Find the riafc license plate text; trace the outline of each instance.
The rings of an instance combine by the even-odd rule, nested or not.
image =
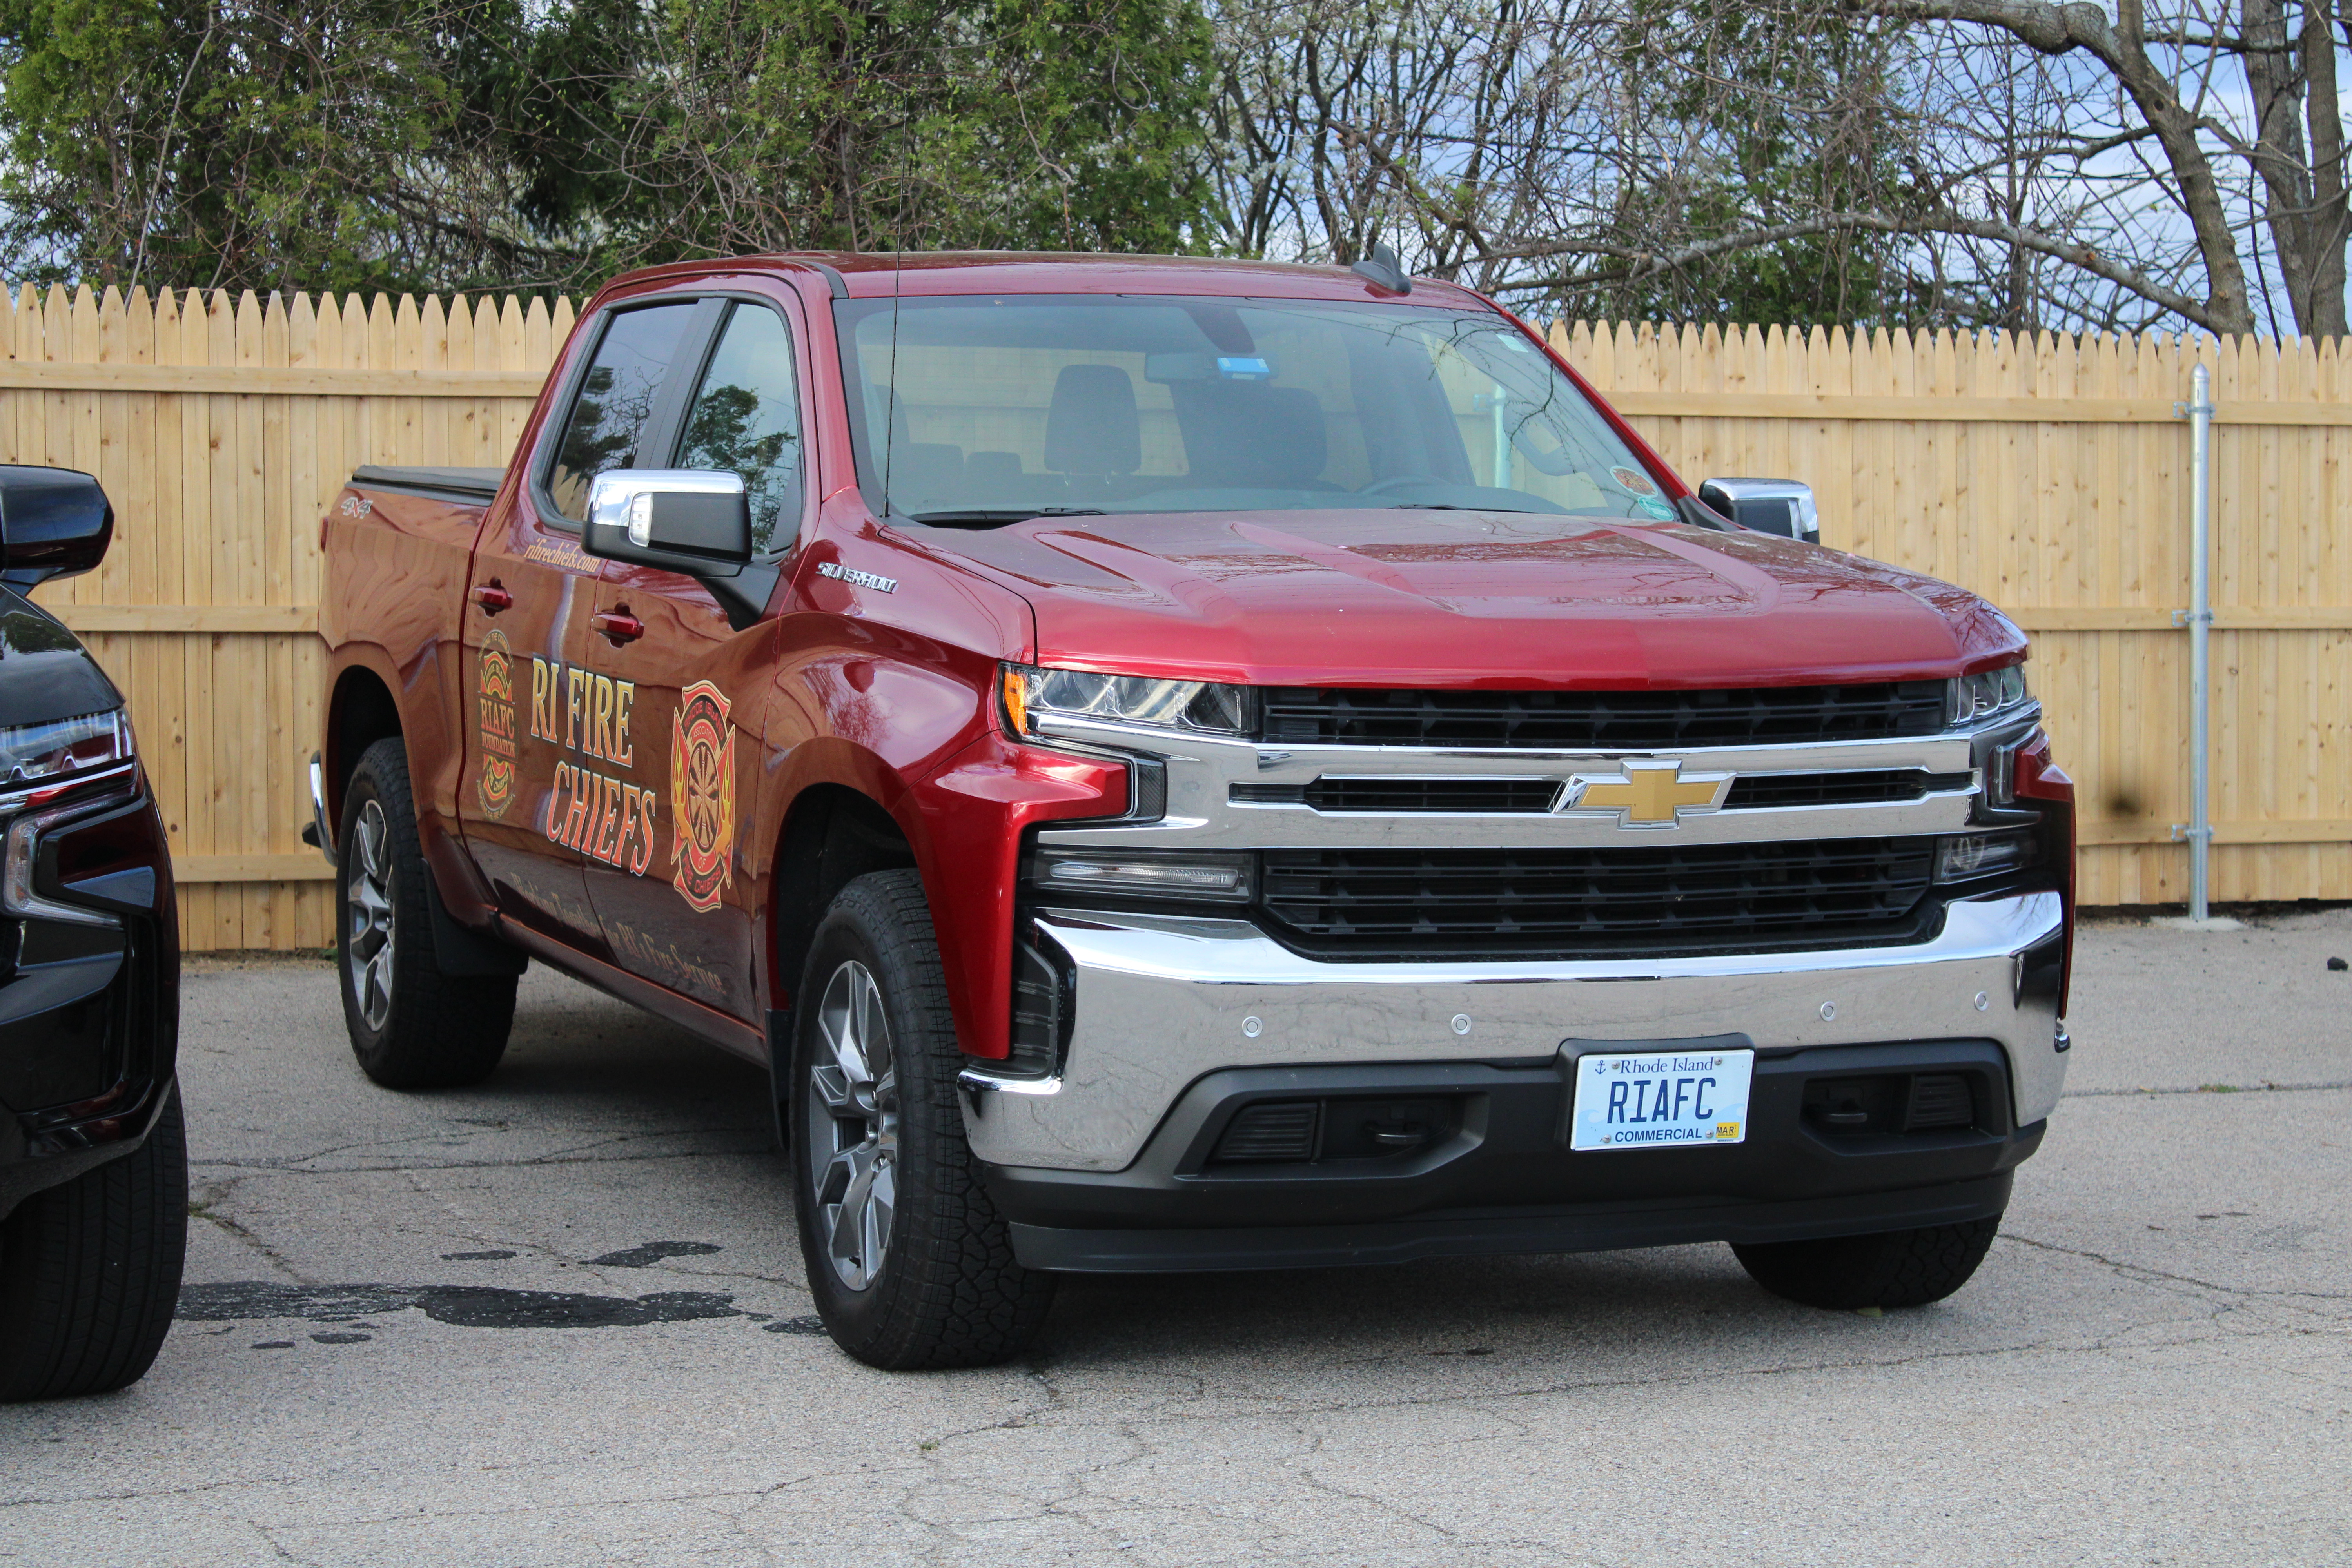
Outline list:
[[[1744,1141],[1754,1052],[1734,1050],[1581,1056],[1577,1060],[1570,1148],[1577,1151],[1735,1143]]]

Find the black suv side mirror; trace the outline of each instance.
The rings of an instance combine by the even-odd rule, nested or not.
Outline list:
[[[752,559],[752,544],[748,500],[741,475],[731,471],[670,469],[614,469],[597,475],[591,485],[583,546],[590,555],[655,566],[703,578],[737,576]]]
[[[115,514],[101,487],[93,476],[70,469],[0,464],[0,573],[13,586],[28,587],[48,579],[88,572],[100,565],[110,543]]]

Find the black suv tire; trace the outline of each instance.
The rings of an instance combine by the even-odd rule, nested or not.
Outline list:
[[[24,1200],[0,1226],[0,1401],[47,1400],[116,1391],[143,1377],[155,1359],[173,1317],[184,1258],[187,1216],[187,1160],[179,1093],[173,1087],[145,1142],[135,1151]]]
[[[450,975],[440,970],[428,900],[428,869],[422,856],[404,742],[394,736],[373,742],[362,753],[346,791],[337,859],[338,973],[350,1040],[360,1067],[375,1083],[399,1090],[451,1088],[477,1083],[492,1073],[503,1055],[511,1028],[518,984],[513,975]]]
[[[1832,1310],[1915,1307],[1941,1300],[1965,1285],[1982,1261],[1998,1231],[2000,1215],[1969,1222],[1850,1237],[1734,1247],[1735,1254],[1754,1280],[1767,1290],[1800,1304]]]
[[[841,890],[814,934],[795,1001],[790,1092],[796,1212],[807,1276],[821,1318],[838,1347],[866,1363],[891,1371],[994,1364],[1019,1353],[1044,1325],[1055,1279],[1015,1262],[1005,1224],[976,1177],[958,1098],[959,1050],[931,918],[918,874],[896,869],[859,877]]]

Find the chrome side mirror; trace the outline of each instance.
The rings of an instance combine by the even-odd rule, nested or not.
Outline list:
[[[1818,511],[1813,493],[1804,482],[1779,479],[1725,478],[1709,479],[1698,489],[1700,500],[1743,528],[1818,543],[1819,529]]]
[[[730,470],[614,469],[597,475],[591,484],[583,546],[592,555],[649,565],[701,577],[733,577],[751,562],[752,543],[748,500],[741,475]]]
[[[0,572],[14,584],[26,587],[51,578],[87,572],[100,565],[110,545],[115,514],[98,479],[86,473],[56,468],[0,465]]]

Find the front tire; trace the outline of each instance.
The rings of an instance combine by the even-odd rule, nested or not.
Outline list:
[[[1946,1299],[1966,1284],[1979,1266],[1999,1229],[2000,1215],[1969,1222],[1857,1237],[1759,1245],[1734,1245],[1735,1254],[1754,1280],[1767,1290],[1798,1303],[1830,1310],[1890,1309],[1920,1306]]]
[[[1013,1258],[1006,1226],[974,1173],[955,1081],[961,1063],[928,904],[914,871],[867,874],[844,888],[815,933],[796,1000],[792,1088],[796,1211],[808,1282],[825,1328],[844,1352],[887,1371],[991,1364],[1018,1354],[1041,1329],[1053,1294],[1053,1276],[1023,1268]]]
[[[401,1090],[461,1087],[483,1080],[497,1068],[510,1034],[517,988],[514,975],[446,975],[439,967],[428,900],[428,870],[422,853],[403,741],[392,736],[373,743],[362,754],[346,790],[335,881],[339,911],[338,966],[349,1037],[360,1067],[376,1084]]]
[[[143,1377],[155,1359],[173,1317],[184,1258],[187,1215],[187,1163],[180,1096],[174,1087],[145,1141],[136,1151],[24,1200],[0,1226],[0,1401],[44,1400],[113,1392]]]

